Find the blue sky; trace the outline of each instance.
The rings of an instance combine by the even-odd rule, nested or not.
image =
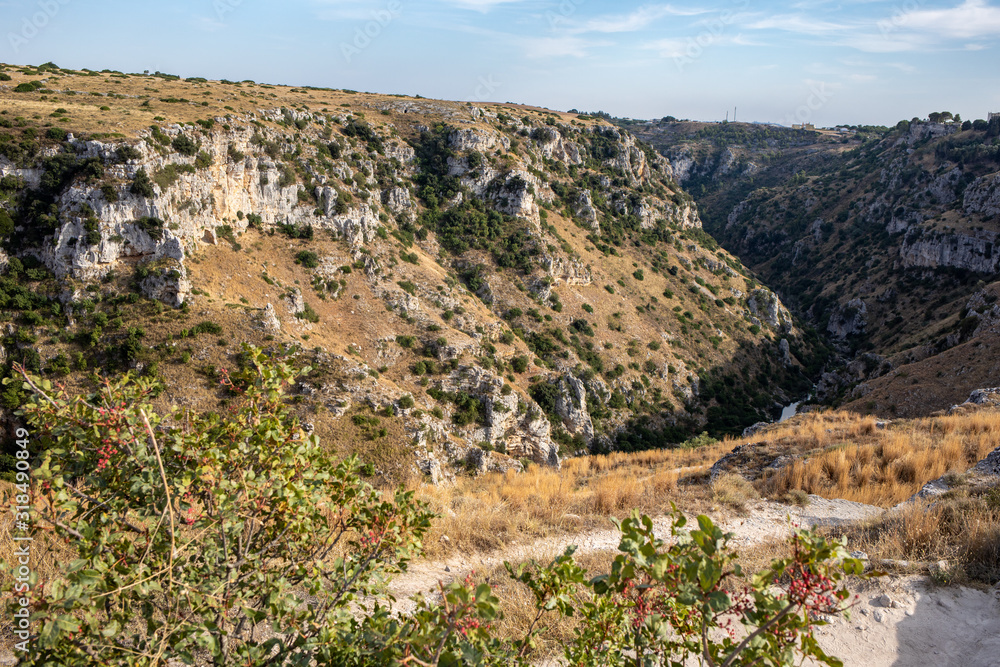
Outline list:
[[[604,110],[619,116],[654,118],[665,116],[719,121],[736,108],[739,121],[889,124],[937,110],[950,110],[972,120],[1000,110],[1000,0],[808,0],[780,5],[759,0],[719,0],[707,4],[578,0],[335,0],[176,0],[168,4],[113,0],[0,0],[0,62],[38,64],[50,60],[64,67],[169,72],[174,74],[412,94],[449,99],[518,102],[557,109]]]

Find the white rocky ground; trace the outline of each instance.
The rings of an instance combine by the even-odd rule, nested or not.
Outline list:
[[[886,577],[864,582],[854,591],[861,597],[850,618],[839,618],[818,629],[817,637],[826,652],[843,660],[845,667],[997,667],[1000,663],[1000,585],[988,592],[961,587],[937,587],[922,576]],[[618,531],[612,528],[566,537],[549,538],[527,544],[513,543],[503,551],[485,556],[456,556],[441,561],[414,563],[408,573],[393,580],[389,591],[398,598],[397,610],[404,612],[413,608],[409,597],[417,593],[435,591],[439,581],[447,583],[474,570],[483,571],[507,561],[515,562],[533,558],[543,560],[559,554],[567,544],[577,544],[578,554],[614,550],[618,544]],[[878,516],[884,509],[843,500],[829,500],[812,495],[804,508],[762,500],[750,506],[746,517],[719,520],[720,527],[735,534],[731,544],[739,548],[789,536],[791,523],[803,526],[832,525]],[[669,537],[669,517],[655,518],[654,526],[660,537]]]

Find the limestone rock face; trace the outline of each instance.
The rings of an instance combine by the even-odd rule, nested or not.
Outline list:
[[[678,183],[684,184],[693,176],[697,174],[698,163],[692,155],[689,149],[685,148],[670,154],[670,164]]]
[[[504,473],[509,470],[513,470],[520,473],[523,469],[523,465],[517,460],[508,456],[489,451],[485,451],[478,447],[472,447],[466,456],[466,463],[475,470],[476,474],[483,474],[489,472]]]
[[[539,151],[544,158],[558,160],[568,164],[578,165],[583,163],[580,147],[577,143],[566,139],[558,131],[550,131],[552,136],[547,137],[538,143]]]
[[[977,214],[987,217],[995,218],[1000,215],[1000,171],[977,178],[965,190],[963,201],[963,207],[966,214]]]
[[[583,223],[592,229],[599,232],[600,228],[597,216],[597,212],[594,207],[591,192],[585,189],[581,191],[574,208],[575,213]]]
[[[495,131],[486,131],[474,128],[461,128],[452,132],[448,138],[451,147],[459,151],[477,151],[481,153],[498,149],[509,150],[510,142],[507,137]]]
[[[1000,267],[1000,253],[996,249],[999,234],[988,230],[978,230],[965,233],[945,234],[925,234],[916,236],[911,240],[909,235],[900,248],[900,256],[904,267],[923,267],[927,268],[950,267],[960,268],[983,273],[995,273]]]
[[[751,291],[748,297],[747,304],[750,314],[768,326],[785,332],[791,329],[792,323],[792,316],[774,293],[769,290],[760,288]]]
[[[564,282],[569,285],[576,285],[580,286],[592,284],[592,271],[578,259],[574,259],[558,257],[546,257],[543,262],[547,269],[547,273],[552,279]]]
[[[500,177],[492,185],[492,197],[497,203],[497,209],[510,215],[526,218],[539,225],[539,215],[535,200],[535,194],[538,184],[536,177],[528,172],[521,170],[514,170],[508,174]]]
[[[298,315],[305,311],[305,302],[300,289],[296,287],[282,300],[290,315]]]
[[[203,243],[218,243],[217,229],[225,224],[238,234],[249,226],[249,214],[257,215],[265,228],[279,224],[306,225],[335,232],[356,248],[372,240],[380,224],[377,210],[364,201],[372,196],[361,184],[355,188],[361,195],[345,205],[325,174],[312,174],[320,184],[315,192],[320,207],[300,200],[300,183],[287,184],[287,167],[265,155],[251,142],[256,133],[283,146],[285,139],[281,134],[249,125],[200,135],[201,149],[212,157],[213,165],[196,169],[193,158],[170,152],[161,155],[148,132],[134,147],[140,157],[122,162],[115,157],[123,144],[99,141],[71,142],[78,156],[106,159],[106,176],[120,183],[111,202],[95,184],[76,184],[63,191],[56,201],[61,223],[52,240],[41,249],[40,258],[57,277],[94,281],[115,270],[122,261],[138,265],[170,263],[169,273],[144,282],[147,295],[175,305],[183,301],[187,290],[184,254]],[[132,193],[129,185],[141,169],[152,178],[170,166],[184,168],[174,178],[158,179],[149,198]],[[387,209],[400,216],[413,209],[408,190],[391,186],[383,196]],[[414,149],[400,142],[388,142],[385,151],[405,167],[414,161]],[[0,174],[18,176],[30,187],[38,184],[42,170],[13,169],[13,165],[0,163]],[[84,225],[90,216],[96,219],[100,240],[87,244]],[[356,175],[346,161],[335,161],[332,168],[347,183]],[[185,130],[173,125],[163,131],[173,138]],[[247,155],[239,161],[230,160],[230,147]],[[362,160],[361,167],[373,172],[371,160]]]
[[[959,129],[955,124],[931,123],[911,123],[907,133],[900,137],[897,143],[911,145],[923,140],[947,135],[955,132]]]
[[[141,282],[141,290],[150,298],[160,301],[172,307],[180,307],[190,293],[192,286],[183,273],[177,268],[164,268],[151,274]],[[184,267],[178,263],[177,267]]]
[[[791,354],[790,347],[787,338],[782,338],[779,343],[779,349],[780,359],[783,366],[788,367],[794,365],[794,360]]]
[[[977,463],[973,470],[979,473],[994,476],[1000,476],[1000,446],[991,452],[984,459]]]
[[[256,324],[264,331],[272,334],[280,332],[281,328],[280,322],[277,317],[272,303],[267,303],[265,307],[256,318]]]
[[[864,301],[860,298],[852,300],[845,306],[837,310],[831,318],[826,329],[833,336],[840,339],[844,339],[851,335],[864,333],[867,327],[867,307]]]
[[[572,435],[582,435],[587,443],[592,442],[594,435],[594,427],[587,408],[587,393],[585,385],[581,380],[570,374],[566,374],[559,380],[559,392],[555,406],[556,412],[562,420],[567,431]]]
[[[394,187],[387,190],[383,196],[383,202],[393,214],[400,215],[409,212],[413,206],[410,195],[409,190],[401,187]]]
[[[464,392],[480,401],[485,411],[484,424],[475,426],[469,430],[467,439],[472,442],[486,442],[494,446],[503,447],[507,454],[519,458],[528,458],[540,464],[559,467],[558,446],[552,442],[549,423],[538,406],[531,401],[527,411],[521,413],[518,405],[526,399],[512,391],[504,393],[504,379],[489,370],[478,367],[461,366],[446,377],[441,389],[450,392]]]

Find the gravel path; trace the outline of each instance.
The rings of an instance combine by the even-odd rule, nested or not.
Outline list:
[[[1000,667],[1000,584],[989,592],[961,587],[938,588],[919,575],[865,581],[855,592],[861,597],[850,618],[837,618],[815,632],[825,651],[842,659],[847,667]],[[389,589],[397,598],[396,610],[404,613],[414,606],[407,598],[419,592],[435,592],[439,581],[446,583],[472,572],[487,569],[506,561],[517,562],[533,557],[542,560],[556,556],[568,544],[577,544],[579,554],[617,549],[619,533],[613,528],[513,545],[491,555],[456,556],[440,561],[414,563],[408,573],[394,579]],[[739,548],[789,536],[791,524],[803,526],[836,525],[882,515],[885,509],[848,501],[811,496],[805,508],[762,500],[749,506],[747,517],[712,517],[724,530],[736,534],[730,543]],[[669,537],[669,517],[654,518],[654,528],[659,537]],[[546,666],[560,663],[548,660]]]

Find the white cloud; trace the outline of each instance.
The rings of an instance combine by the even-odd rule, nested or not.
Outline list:
[[[225,28],[226,24],[222,21],[209,17],[199,16],[195,18],[195,28],[205,32],[216,32]]]
[[[590,48],[609,45],[608,42],[589,40],[573,36],[561,36],[557,37],[526,37],[519,40],[523,47],[525,55],[531,58],[572,57],[583,58],[587,56]]]
[[[693,37],[680,39],[670,38],[655,40],[642,44],[640,48],[654,51],[662,58],[673,58],[696,57],[708,48],[721,45],[748,46],[765,46],[747,39],[740,35],[731,36],[725,35],[713,35],[705,32],[702,39]]]
[[[525,1],[523,0],[448,0],[448,4],[455,5],[461,8],[477,11],[484,13],[489,11],[495,7],[504,4],[511,4]]]
[[[885,35],[875,33],[871,34],[857,34],[846,37],[839,44],[870,53],[898,53],[925,50],[929,47],[928,40],[924,37],[912,34],[893,34]]]
[[[831,34],[848,29],[847,25],[818,20],[798,15],[778,15],[753,22],[746,27],[751,29],[766,30],[770,29],[812,35],[820,35]]]
[[[939,9],[915,10],[901,15],[893,21],[900,26],[948,38],[963,39],[1000,35],[1000,7],[994,7],[981,0],[967,0],[960,5],[947,9]]]
[[[580,33],[592,32],[607,33],[633,32],[644,28],[653,22],[666,16],[692,16],[704,14],[709,10],[698,9],[678,8],[671,5],[647,5],[627,14],[610,16],[596,17],[577,27],[571,29],[571,32]]]
[[[678,58],[684,56],[689,46],[689,40],[668,38],[653,41],[642,45],[642,48],[650,50],[656,51],[660,57],[667,58]]]

